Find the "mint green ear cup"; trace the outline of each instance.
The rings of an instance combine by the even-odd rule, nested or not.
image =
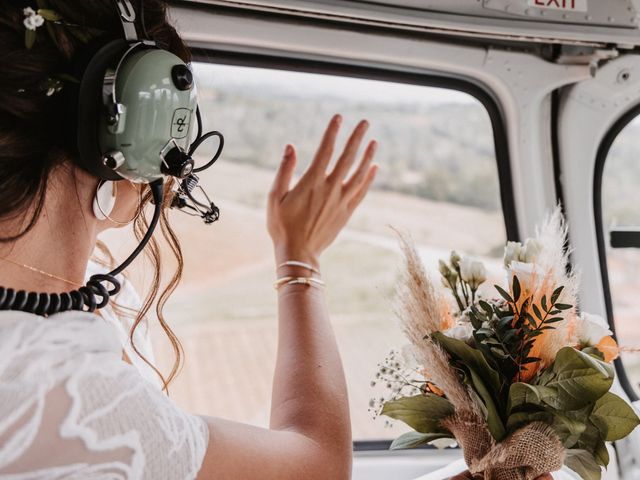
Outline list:
[[[163,176],[161,169],[165,154],[177,146],[184,151],[188,151],[197,107],[197,93],[191,72],[180,58],[167,51],[156,49],[143,49],[127,55],[117,74],[115,91],[119,110],[116,121],[109,121],[108,116],[101,116],[99,134],[100,150],[104,152],[103,163],[120,176],[135,182],[150,182]]]

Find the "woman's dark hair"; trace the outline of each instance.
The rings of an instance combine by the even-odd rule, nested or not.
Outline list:
[[[103,38],[116,38],[124,36],[114,0],[40,0],[32,2],[9,0],[0,0],[0,220],[16,219],[21,221],[20,230],[13,232],[0,232],[0,242],[13,242],[28,232],[38,220],[43,209],[50,172],[57,166],[74,160],[75,150],[68,145],[69,132],[65,131],[71,119],[66,117],[68,97],[64,93],[65,83],[73,82],[74,62],[89,45]],[[161,219],[162,231],[177,262],[177,269],[165,289],[160,293],[161,277],[160,246],[154,241],[147,250],[155,266],[154,281],[141,311],[137,312],[131,339],[133,344],[133,333],[149,310],[155,305],[159,321],[172,343],[176,356],[174,367],[166,379],[161,375],[165,388],[178,372],[182,356],[180,343],[165,322],[162,311],[167,299],[176,287],[182,272],[182,255],[178,241],[168,224],[166,210]],[[161,0],[132,0],[138,19],[139,32],[143,31],[161,48],[171,51],[187,63],[191,60],[190,52],[168,20],[166,2]],[[22,10],[28,6],[55,12],[62,20],[48,21],[35,30],[35,43],[28,49],[26,39],[25,14]],[[139,215],[134,228],[137,236],[143,231],[146,220],[145,215]],[[62,86],[63,92],[51,92],[52,81]],[[150,200],[148,192],[143,192],[143,205]]]

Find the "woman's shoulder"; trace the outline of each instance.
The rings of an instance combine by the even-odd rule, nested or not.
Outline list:
[[[81,478],[114,468],[125,478],[155,479],[174,478],[194,478],[200,467],[208,441],[208,430],[201,418],[182,412],[160,389],[141,377],[136,369],[122,360],[122,347],[112,328],[98,316],[79,312],[69,312],[45,318],[18,312],[0,312],[0,438],[7,439],[10,447],[0,455],[0,477],[12,473],[23,475],[37,470],[55,472],[59,469],[71,469],[65,475]]]
[[[89,312],[70,311],[56,314],[46,317],[19,311],[0,311],[0,351],[5,353],[4,358],[13,355],[26,355],[34,357],[44,354],[50,355],[58,353],[67,354],[75,354],[79,352],[116,352],[120,349],[118,340],[109,326],[98,316]]]

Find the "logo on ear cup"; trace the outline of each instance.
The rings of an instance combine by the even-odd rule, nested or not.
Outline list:
[[[185,138],[189,132],[192,113],[191,109],[183,108],[179,108],[174,111],[172,122],[171,131],[171,138],[178,139]]]

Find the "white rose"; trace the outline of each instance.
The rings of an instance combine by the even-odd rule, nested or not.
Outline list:
[[[535,239],[530,238],[526,240],[525,244],[520,253],[519,258],[521,262],[528,263],[533,263],[536,259],[543,248],[542,243]]]
[[[460,263],[460,272],[462,280],[468,283],[474,291],[486,280],[487,276],[486,268],[483,263],[470,257],[464,257]]]
[[[522,245],[518,242],[508,241],[505,247],[504,258],[504,265],[508,268],[513,261],[519,261],[520,255],[522,249]]]
[[[525,263],[517,261],[513,261],[507,269],[507,282],[510,286],[514,275],[518,277],[519,282],[522,287],[532,291],[538,288],[545,279],[545,272],[539,268],[536,264],[530,263]]]
[[[604,318],[598,315],[594,315],[586,313],[582,313],[579,320],[576,333],[578,338],[581,343],[593,346],[597,345],[604,337],[609,336],[613,334],[608,324]]]
[[[453,327],[448,330],[443,332],[447,336],[459,340],[466,342],[470,340],[472,336],[473,331],[473,327],[470,322],[461,322],[463,323],[458,323]]]

